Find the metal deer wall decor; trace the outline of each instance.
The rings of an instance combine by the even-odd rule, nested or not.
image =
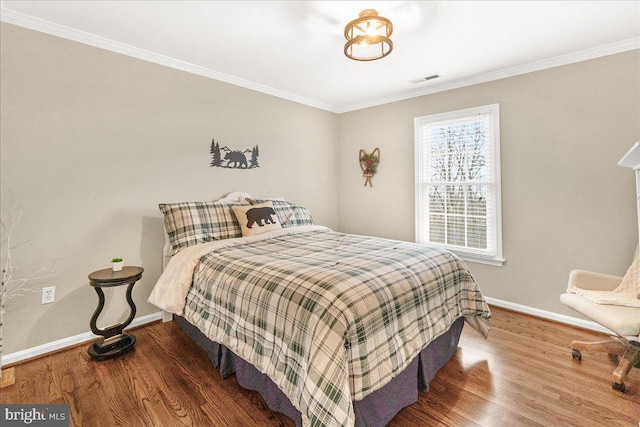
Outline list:
[[[221,148],[218,143],[213,138],[210,149],[210,152],[212,159],[210,165],[212,167],[218,167],[240,169],[249,169],[259,167],[258,159],[259,155],[259,150],[257,145],[251,149],[246,149],[243,151],[237,150],[233,150],[226,146]],[[225,152],[224,157],[222,156],[222,152]]]
[[[359,158],[360,166],[363,172],[363,175],[366,179],[364,185],[365,187],[368,183],[371,188],[372,186],[372,177],[376,174],[377,170],[380,160],[380,148],[375,148],[372,153],[368,154],[362,149],[360,149]]]

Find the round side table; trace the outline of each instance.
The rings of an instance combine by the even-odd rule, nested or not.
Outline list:
[[[141,278],[144,268],[132,266],[123,267],[121,271],[114,271],[110,268],[96,271],[89,275],[90,284],[95,290],[98,295],[99,300],[99,304],[91,318],[90,323],[91,330],[94,334],[103,336],[88,348],[89,354],[96,359],[101,360],[121,355],[133,349],[136,340],[135,336],[124,333],[123,329],[127,327],[133,320],[136,312],[136,308],[131,296],[134,284]],[[99,329],[96,324],[98,318],[104,307],[105,301],[105,297],[102,288],[121,286],[128,285],[126,293],[126,297],[130,310],[130,314],[125,322],[110,326],[103,329]]]

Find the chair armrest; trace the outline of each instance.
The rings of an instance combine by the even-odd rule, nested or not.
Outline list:
[[[573,270],[570,274],[568,286],[570,288],[574,286],[586,290],[592,290],[611,291],[618,287],[622,281],[622,277],[598,273],[582,270]]]

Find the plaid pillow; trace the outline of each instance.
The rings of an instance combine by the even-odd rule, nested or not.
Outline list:
[[[159,208],[164,215],[164,224],[172,247],[170,255],[174,255],[183,248],[210,241],[238,237],[242,237],[241,227],[232,211],[231,207],[235,205],[249,205],[245,202],[233,203],[199,202],[181,202],[183,203],[160,204]]]
[[[251,205],[264,203],[271,201],[279,221],[283,228],[297,226],[314,225],[312,215],[308,209],[300,205],[279,199],[257,199],[249,198],[251,199],[246,199]]]

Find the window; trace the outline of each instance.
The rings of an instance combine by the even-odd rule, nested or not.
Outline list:
[[[415,118],[416,194],[416,239],[417,243],[437,245],[454,252],[466,260],[502,266],[501,212],[499,121],[499,106],[495,104],[481,107]]]

